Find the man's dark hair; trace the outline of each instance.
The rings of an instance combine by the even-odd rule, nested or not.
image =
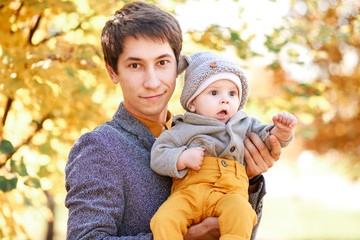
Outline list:
[[[168,42],[173,51],[177,61],[178,61],[182,46],[182,34],[180,26],[178,22],[173,15],[159,8],[154,5],[143,2],[133,2],[126,5],[115,13],[105,25],[102,32],[101,40],[104,57],[106,63],[111,66],[115,73],[117,73],[117,64],[119,55],[123,52],[125,37],[131,36],[137,39],[140,37],[148,37],[157,41]]]

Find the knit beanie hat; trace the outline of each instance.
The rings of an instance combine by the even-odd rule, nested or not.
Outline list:
[[[180,99],[181,104],[186,111],[190,111],[187,105],[208,86],[217,80],[223,79],[227,79],[233,82],[238,86],[241,96],[239,110],[243,108],[247,101],[249,88],[248,87],[248,83],[246,78],[240,67],[234,63],[212,52],[199,52],[192,55],[181,55],[178,66],[178,74],[181,74],[186,68],[184,86]]]

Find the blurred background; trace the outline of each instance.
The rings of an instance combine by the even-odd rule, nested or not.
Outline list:
[[[174,14],[179,21],[183,30],[184,41],[183,52],[190,54],[204,50],[216,51],[242,66],[250,82],[250,97],[245,109],[248,114],[269,123],[273,114],[282,111],[289,111],[299,118],[295,139],[289,147],[284,149],[280,160],[265,175],[267,187],[262,221],[257,236],[261,239],[360,239],[360,107],[360,0],[259,0],[253,1],[237,0],[159,0],[150,2]],[[65,195],[64,170],[70,148],[79,136],[111,118],[122,98],[121,92],[118,86],[113,85],[106,73],[100,43],[101,30],[111,15],[129,1],[65,0],[0,0],[0,190],[0,239],[66,239],[67,210],[64,206]],[[185,112],[178,102],[184,78],[180,75],[175,93],[170,104],[170,109],[174,115]]]

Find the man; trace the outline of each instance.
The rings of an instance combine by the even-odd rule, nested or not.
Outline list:
[[[65,203],[69,210],[67,239],[153,239],[149,225],[151,217],[170,194],[171,179],[154,173],[150,167],[150,151],[155,139],[165,129],[170,129],[172,122],[172,116],[166,108],[176,86],[177,64],[182,46],[182,35],[179,24],[172,15],[159,9],[153,5],[141,2],[134,2],[124,6],[121,10],[117,11],[106,24],[102,33],[102,45],[107,71],[114,84],[120,84],[124,98],[112,120],[101,125],[92,131],[81,136],[76,142],[71,150],[66,168],[66,188],[68,192]],[[245,156],[248,166],[247,173],[251,181],[249,200],[259,217],[261,213],[261,200],[266,191],[261,173],[267,171],[280,156],[280,144],[273,136],[272,153],[268,151],[258,136],[253,135],[245,141],[246,149]],[[219,235],[217,218],[209,218],[197,225],[190,227],[185,239],[217,239]],[[257,228],[253,232],[253,238]]]

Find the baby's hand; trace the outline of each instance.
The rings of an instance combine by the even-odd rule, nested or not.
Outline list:
[[[178,170],[181,170],[186,168],[192,169],[197,171],[200,170],[201,167],[203,163],[203,160],[205,148],[201,147],[195,147],[187,149],[181,153],[178,160],[177,165]]]
[[[276,127],[280,129],[279,130],[286,132],[292,132],[293,128],[296,126],[297,122],[297,118],[293,115],[289,113],[285,112],[283,112],[278,114],[273,117],[273,121]]]

